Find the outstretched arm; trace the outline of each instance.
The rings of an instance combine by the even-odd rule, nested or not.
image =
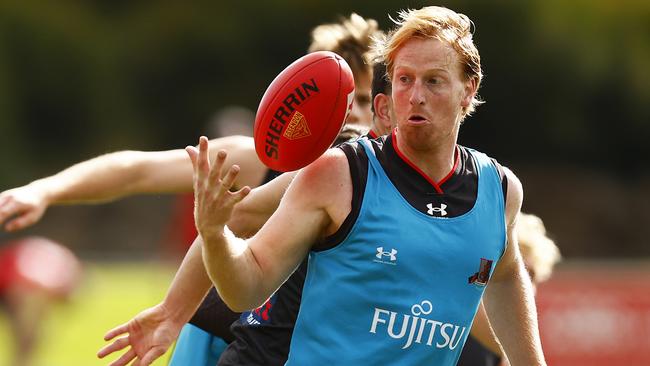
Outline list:
[[[195,169],[195,185],[194,190],[196,198],[195,217],[197,229],[204,241],[203,257],[206,268],[221,297],[232,310],[239,311],[254,308],[267,299],[282,283],[305,257],[310,247],[319,237],[334,232],[350,211],[351,181],[347,161],[342,151],[336,149],[330,150],[299,173],[289,187],[276,212],[256,235],[246,241],[236,237],[225,227],[234,207],[248,192],[242,191],[233,193],[229,191],[238,169],[232,166],[222,180],[225,152],[219,155],[213,167],[208,162],[206,140],[202,137],[198,150],[192,146],[187,148]]]
[[[543,354],[539,335],[536,310],[532,285],[530,279],[525,270],[518,245],[515,225],[517,217],[520,211],[523,195],[521,184],[515,175],[510,170],[505,169],[508,182],[508,195],[506,205],[507,231],[507,238],[508,244],[505,252],[494,272],[484,296],[484,302],[487,313],[494,330],[505,351],[507,357],[512,365],[546,365]]]
[[[159,193],[189,191],[192,189],[192,168],[183,149],[156,152],[124,151],[107,154],[76,164],[54,175],[37,180],[29,184],[0,193],[0,223],[8,231],[20,230],[37,222],[50,204],[86,203],[107,201],[138,193]],[[235,185],[257,185],[261,180],[265,170],[255,153],[252,138],[240,136],[231,136],[210,141],[210,152],[213,156],[219,149],[228,149],[230,153],[229,164],[239,163],[244,169]]]

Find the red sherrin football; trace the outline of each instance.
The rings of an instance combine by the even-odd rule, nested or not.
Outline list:
[[[305,55],[288,66],[274,79],[265,92],[260,102],[256,116],[254,134],[256,152],[261,161],[271,169],[284,172],[296,170],[306,166],[318,158],[334,141],[342,127],[351,107],[354,96],[354,80],[352,72],[347,63],[334,52],[320,51]]]

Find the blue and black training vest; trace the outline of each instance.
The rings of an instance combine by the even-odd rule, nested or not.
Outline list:
[[[506,236],[503,195],[500,177],[494,164],[485,154],[470,150],[478,169],[478,191],[474,207],[463,215],[450,218],[429,216],[412,207],[388,178],[366,139],[358,142],[363,145],[369,161],[367,181],[358,217],[347,237],[334,248],[318,252],[311,252],[300,310],[293,335],[287,365],[455,365],[468,334],[486,284],[505,248]]]

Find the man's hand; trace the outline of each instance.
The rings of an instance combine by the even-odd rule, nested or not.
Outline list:
[[[195,223],[198,231],[204,239],[218,235],[222,235],[224,226],[231,216],[234,205],[241,201],[250,191],[248,185],[236,192],[230,192],[240,168],[236,165],[231,166],[225,175],[221,174],[227,154],[224,150],[219,150],[213,167],[211,167],[208,156],[208,139],[202,135],[199,140],[199,149],[189,145],[186,150],[192,162],[194,172],[193,176],[195,201]]]
[[[110,364],[110,366],[125,366],[135,359],[133,366],[147,366],[165,353],[178,336],[183,325],[183,322],[175,322],[164,306],[159,304],[140,313],[128,322],[111,330],[105,335],[104,340],[109,341],[120,335],[127,334],[126,336],[118,338],[110,344],[102,348],[96,355],[101,358],[125,348],[130,347],[122,356]]]
[[[38,190],[32,183],[24,186],[8,190],[0,193],[0,225],[3,225],[6,231],[15,231],[26,228],[40,220],[48,206],[48,203],[43,193]]]

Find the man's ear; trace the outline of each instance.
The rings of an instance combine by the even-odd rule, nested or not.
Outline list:
[[[465,83],[464,92],[463,98],[461,102],[461,106],[464,108],[468,108],[471,104],[471,103],[477,92],[478,82],[477,78],[473,77]]]
[[[391,119],[391,97],[385,94],[378,93],[373,100],[376,119],[381,125],[381,127],[387,132],[391,132],[393,123]]]

